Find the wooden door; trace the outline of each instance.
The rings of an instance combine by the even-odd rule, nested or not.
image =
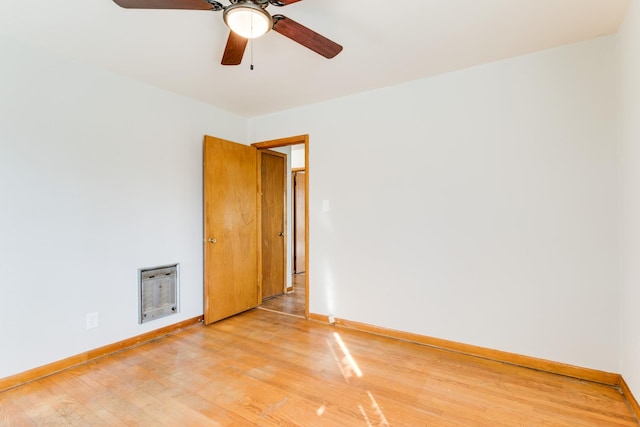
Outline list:
[[[294,263],[294,274],[305,273],[305,199],[306,177],[305,170],[293,172],[294,197],[293,212],[294,222],[294,236],[293,241]]]
[[[285,239],[286,211],[286,154],[271,151],[261,151],[261,190],[262,194],[261,205],[261,212],[262,268],[262,299],[267,298],[284,293],[286,285],[285,271],[286,267],[286,243]]]
[[[259,262],[258,231],[258,151],[253,147],[207,136],[204,142],[204,180],[203,184],[204,210],[204,321],[208,324],[225,318],[254,307],[260,303],[259,295],[258,268]]]

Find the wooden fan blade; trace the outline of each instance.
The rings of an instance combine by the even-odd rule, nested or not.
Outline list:
[[[291,4],[301,1],[302,0],[269,0],[269,3],[275,6],[282,7],[280,6],[285,6]]]
[[[293,20],[282,15],[273,15],[274,25],[273,30],[308,48],[317,53],[329,59],[334,57],[342,51],[343,47],[327,38],[300,24]]]
[[[177,9],[200,10],[209,10],[216,9],[216,6],[205,0],[113,0],[115,3],[124,8],[147,9]]]
[[[238,65],[241,63],[248,40],[245,38],[238,35],[234,32],[230,31],[229,35],[223,56],[221,64],[224,65]]]

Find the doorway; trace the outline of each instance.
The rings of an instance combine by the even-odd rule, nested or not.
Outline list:
[[[306,172],[304,168],[292,168],[293,220],[293,275],[305,274],[305,261],[306,257],[305,248],[305,204],[306,182]]]
[[[261,216],[262,272],[262,301],[284,294],[287,286],[286,273],[287,257],[286,230],[287,190],[286,186],[287,160],[286,154],[270,150],[260,150],[261,164],[261,212]]]
[[[203,179],[204,285],[204,323],[208,324],[256,307],[261,304],[262,284],[262,247],[260,243],[261,226],[260,170],[261,159],[260,150],[301,144],[305,147],[304,152],[305,164],[308,164],[308,134],[293,137],[256,143],[249,146],[205,135],[203,151],[204,166]],[[305,272],[309,271],[308,183],[307,179],[305,198]],[[305,273],[304,282],[304,318],[309,318],[309,278]]]
[[[303,159],[302,163],[295,163],[292,159],[289,174],[290,178],[286,209],[291,212],[291,220],[286,228],[288,245],[293,247],[287,257],[288,285],[284,294],[275,295],[270,298],[263,298],[261,308],[271,311],[300,317],[304,317],[305,309],[305,297],[306,293],[305,282],[306,275],[305,270],[305,208],[306,178]],[[264,254],[267,249],[263,245],[263,265],[270,256]],[[271,198],[267,190],[263,185],[263,197]],[[265,221],[264,213],[263,209],[263,221]],[[296,157],[290,154],[289,158]],[[263,241],[265,238],[263,230]]]
[[[307,207],[308,200],[307,193],[306,166],[308,161],[307,137],[296,140],[287,139],[255,144],[252,145],[265,153],[266,149],[279,151],[286,154],[287,166],[286,218],[285,237],[284,241],[287,248],[286,269],[286,291],[264,299],[259,307],[263,309],[300,317],[308,318],[308,292],[307,259],[308,245],[307,220],[308,222]],[[267,194],[268,188],[263,187],[263,197],[271,199],[271,195]],[[269,258],[263,252],[263,259]],[[279,144],[282,140],[288,144]],[[280,145],[262,145],[276,143]],[[263,245],[263,251],[267,250]],[[263,221],[267,220],[263,216]]]

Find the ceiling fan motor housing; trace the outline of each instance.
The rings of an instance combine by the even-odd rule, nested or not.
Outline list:
[[[240,4],[245,4],[249,3],[262,7],[263,9],[265,8],[269,5],[270,1],[271,0],[230,0],[228,1],[232,4],[231,5],[227,7],[232,7],[233,5]]]

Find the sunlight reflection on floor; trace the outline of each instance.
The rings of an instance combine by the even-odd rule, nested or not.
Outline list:
[[[334,332],[333,336],[335,343],[328,339],[327,344],[346,382],[349,383],[351,379],[363,378],[363,373],[338,332]],[[371,392],[367,389],[366,394],[368,398],[368,402],[363,398],[366,402],[357,405],[360,412],[367,426],[388,426],[390,425],[385,416],[382,407],[380,406]],[[319,417],[326,411],[326,406],[322,405],[317,411]],[[336,343],[342,354],[341,357],[335,349]],[[370,408],[369,413],[366,408]]]
[[[333,335],[344,355],[342,360],[344,364],[348,366],[348,372],[352,372],[359,378],[363,376],[363,375],[357,363],[352,356],[343,341],[339,334],[336,331]]]

